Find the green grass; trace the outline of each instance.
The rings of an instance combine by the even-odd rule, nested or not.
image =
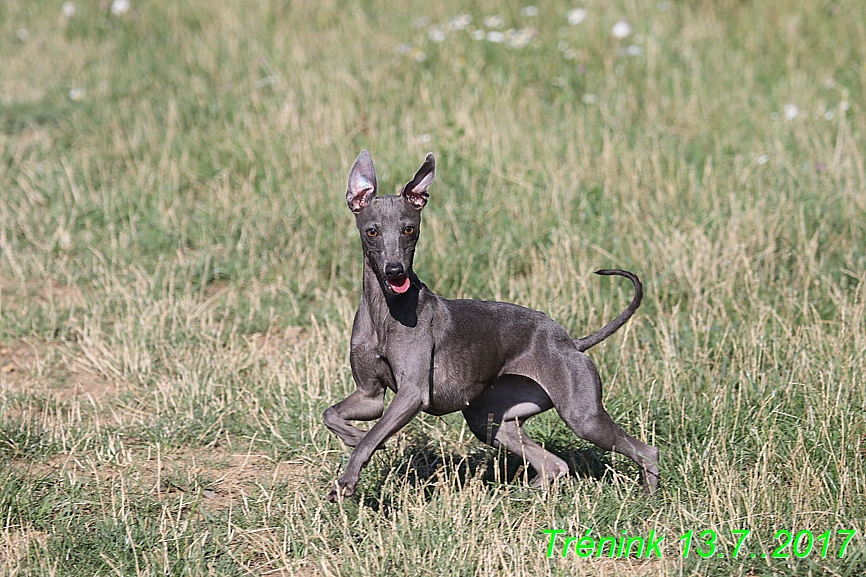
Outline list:
[[[525,16],[516,2],[225,2],[132,0],[130,12],[114,16],[106,3],[77,1],[75,17],[64,18],[58,1],[0,3],[0,507],[0,571],[5,575],[861,575],[866,565],[866,126],[866,5],[858,1],[539,2],[537,16]],[[662,448],[662,487],[653,499],[642,499],[633,465],[575,438],[553,413],[529,422],[530,433],[568,461],[576,473],[543,493],[526,487],[524,464],[475,442],[459,415],[418,418],[377,453],[363,473],[358,495],[337,506],[323,499],[350,454],[321,424],[321,412],[353,389],[347,349],[362,273],[357,233],[343,199],[348,168],[361,148],[372,151],[383,193],[398,190],[432,149],[439,163],[416,260],[418,276],[444,296],[508,300],[545,311],[579,337],[612,318],[631,299],[627,283],[590,274],[598,268],[623,267],[640,274],[648,296],[627,328],[591,352],[604,379],[606,407],[626,431]],[[553,528],[572,536],[664,535],[662,560],[562,557],[545,555]],[[500,13],[507,29],[534,28],[530,45],[517,49],[446,27],[461,12],[486,31],[483,18]],[[782,531],[831,534],[829,551],[773,558]],[[618,41],[610,31],[619,18],[633,25],[633,35]],[[582,4],[587,20],[570,27],[565,13]],[[739,530],[751,531],[737,559],[732,556]],[[706,553],[706,530],[718,534],[715,556]],[[849,529],[858,530],[841,559],[837,550]],[[688,559],[679,537],[695,532]],[[436,26],[447,32],[444,43],[430,40]]]

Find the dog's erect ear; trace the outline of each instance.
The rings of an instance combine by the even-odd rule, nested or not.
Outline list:
[[[377,181],[373,163],[370,155],[367,150],[362,150],[353,164],[349,174],[346,200],[349,207],[355,214],[368,205],[376,195],[377,187]]]
[[[429,197],[427,190],[434,180],[435,176],[435,160],[432,153],[428,153],[423,164],[416,173],[412,180],[407,183],[400,192],[403,198],[419,210],[425,206]]]

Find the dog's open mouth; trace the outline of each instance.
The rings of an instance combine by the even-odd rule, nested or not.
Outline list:
[[[411,283],[408,276],[405,275],[398,278],[393,279],[389,278],[385,280],[392,291],[398,294],[402,294],[406,292],[409,288]]]

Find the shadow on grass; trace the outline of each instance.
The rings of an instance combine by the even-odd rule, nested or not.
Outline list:
[[[368,468],[366,487],[361,493],[363,505],[374,510],[387,509],[392,505],[392,493],[385,488],[390,479],[401,479],[414,488],[423,492],[425,500],[429,501],[437,489],[448,484],[461,491],[472,479],[480,479],[485,486],[491,488],[510,486],[518,490],[537,491],[528,483],[536,476],[536,471],[520,457],[503,450],[482,447],[467,454],[446,451],[424,435],[414,435],[411,443],[402,452],[378,461],[378,467],[372,466]],[[613,466],[607,453],[593,446],[576,449],[572,444],[555,442],[546,444],[546,449],[567,462],[570,476],[600,480],[610,476]]]

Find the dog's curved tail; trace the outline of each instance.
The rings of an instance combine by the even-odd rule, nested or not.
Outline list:
[[[575,345],[579,351],[585,351],[606,339],[624,325],[639,307],[643,296],[643,287],[638,277],[634,274],[630,272],[618,269],[597,270],[595,274],[609,276],[614,275],[623,276],[631,280],[634,286],[635,292],[633,299],[626,309],[610,322],[600,329],[589,335],[581,338],[573,339]]]

